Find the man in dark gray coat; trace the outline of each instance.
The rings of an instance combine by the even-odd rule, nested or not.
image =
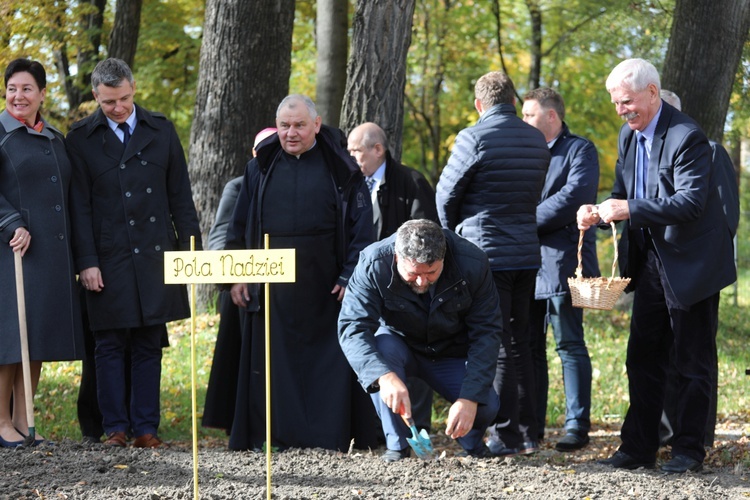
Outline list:
[[[452,403],[446,422],[446,434],[457,440],[469,455],[482,457],[490,455],[482,440],[486,427],[493,421],[498,409],[498,396],[492,386],[496,355],[500,346],[499,333],[502,321],[496,292],[486,255],[475,246],[432,221],[421,219],[406,221],[393,236],[369,246],[362,253],[350,280],[339,317],[339,342],[361,385],[369,393],[381,419],[388,449],[381,459],[387,462],[397,461],[410,455],[406,439],[411,435],[398,414],[411,418],[412,405],[409,392],[404,382],[407,377],[419,377]]]
[[[501,406],[496,425],[490,428],[490,450],[497,455],[534,452],[538,449],[533,371],[527,326],[536,273],[541,264],[540,249],[536,223],[536,207],[540,197],[550,159],[550,153],[542,133],[516,116],[514,85],[510,78],[502,72],[492,72],[480,77],[475,86],[475,107],[480,115],[477,124],[461,131],[456,138],[451,156],[440,177],[436,190],[437,208],[442,225],[473,242],[487,253],[499,295],[503,319],[503,347],[499,352],[495,386],[500,395]]]
[[[191,236],[195,237],[197,250],[201,248],[200,232],[183,151],[173,125],[163,116],[134,105],[135,83],[130,69],[122,60],[111,58],[98,63],[92,74],[93,94],[101,109],[71,127],[67,142],[74,173],[71,201],[76,266],[86,293],[89,321],[94,334],[98,398],[108,445],[126,447],[128,433],[133,432],[136,447],[157,447],[163,445],[158,436],[162,339],[166,334],[166,323],[191,315],[184,285],[164,285],[164,251],[189,250]],[[130,417],[125,405],[125,375],[124,352],[129,343],[131,350],[131,394]]]
[[[555,446],[558,451],[572,451],[582,448],[589,442],[592,368],[584,337],[582,309],[573,307],[567,280],[574,275],[577,264],[579,232],[576,222],[576,212],[581,205],[596,202],[599,176],[598,156],[594,143],[571,133],[564,121],[565,105],[559,93],[547,86],[530,91],[525,95],[522,111],[524,121],[536,127],[544,134],[552,155],[540,203],[537,207],[537,223],[541,246],[542,264],[536,278],[535,299],[532,303],[529,323],[537,393],[538,437],[543,438],[547,406],[548,372],[546,353],[546,334],[548,325],[552,325],[557,351],[561,359],[566,400],[565,434]],[[581,251],[584,277],[600,276],[596,251],[596,234],[592,231],[586,233]]]

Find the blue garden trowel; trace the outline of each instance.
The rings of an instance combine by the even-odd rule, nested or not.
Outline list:
[[[405,417],[401,412],[401,417],[410,430],[412,434],[411,438],[407,438],[407,441],[418,457],[424,460],[429,460],[433,458],[434,450],[429,435],[425,429],[418,431],[415,424],[414,419]]]

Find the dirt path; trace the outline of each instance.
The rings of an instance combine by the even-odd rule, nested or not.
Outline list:
[[[564,455],[553,450],[549,442],[533,457],[477,459],[455,457],[456,445],[435,438],[437,448],[446,455],[436,461],[426,462],[413,458],[390,464],[381,463],[379,456],[382,450],[346,454],[317,450],[292,450],[274,455],[272,469],[273,494],[275,499],[347,499],[358,498],[381,499],[481,499],[504,498],[604,499],[627,498],[662,499],[730,499],[750,498],[750,473],[741,459],[732,465],[732,457],[750,457],[750,440],[746,437],[721,440],[710,456],[702,473],[668,476],[655,471],[616,472],[593,461],[612,452],[617,438],[607,434],[594,437],[587,450]],[[0,499],[193,499],[193,468],[191,448],[177,444],[166,450],[106,449],[100,445],[84,445],[70,440],[26,450],[0,449]],[[251,452],[228,452],[221,446],[202,447],[199,456],[199,488],[201,498],[211,500],[266,498],[266,456]]]

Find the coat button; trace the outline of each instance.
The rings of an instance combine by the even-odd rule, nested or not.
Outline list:
[[[120,167],[120,169],[125,169],[126,167],[126,165],[125,164],[121,164]]]
[[[44,149],[43,152],[45,155],[49,155],[50,154],[50,150],[48,149]]]
[[[139,254],[140,252],[139,248],[136,248],[132,251],[136,254]]]
[[[154,247],[157,252],[161,251],[161,246],[159,245],[157,245]]]
[[[402,310],[406,307],[402,304],[399,304],[399,308]]]
[[[64,235],[63,233],[59,233],[58,236],[57,236],[59,240],[63,240],[65,236]]]
[[[135,222],[132,218],[130,221],[129,219],[129,224],[132,226],[136,225],[135,224]]]
[[[129,198],[133,195],[130,194],[132,193],[130,192],[129,191],[125,193],[125,195],[128,199]]]
[[[443,302],[443,298],[439,298],[438,301],[442,303]]]
[[[152,190],[149,186],[147,189],[146,187],[146,192],[147,194],[151,194],[152,192]]]
[[[144,160],[143,161],[142,159],[141,164],[145,166],[146,164],[147,166],[148,162]]]
[[[156,221],[156,217],[152,216],[149,219],[152,223]]]
[[[51,176],[50,178],[51,182],[56,183],[58,179],[57,176]]]
[[[54,207],[55,211],[60,212],[62,209],[61,205],[57,205]]]

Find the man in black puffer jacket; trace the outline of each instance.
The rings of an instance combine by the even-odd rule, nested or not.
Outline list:
[[[541,264],[540,247],[536,222],[536,207],[541,194],[550,160],[550,154],[543,133],[524,122],[516,115],[514,86],[510,78],[502,72],[491,72],[478,79],[475,88],[475,106],[480,115],[477,124],[461,131],[456,138],[451,156],[440,177],[436,191],[437,208],[442,225],[474,243],[487,253],[499,295],[503,320],[502,347],[499,351],[495,387],[500,395],[501,407],[494,427],[490,427],[489,449],[498,456],[534,452],[538,449],[534,402],[535,395],[532,365],[527,328],[530,301],[534,291],[536,273]]]

